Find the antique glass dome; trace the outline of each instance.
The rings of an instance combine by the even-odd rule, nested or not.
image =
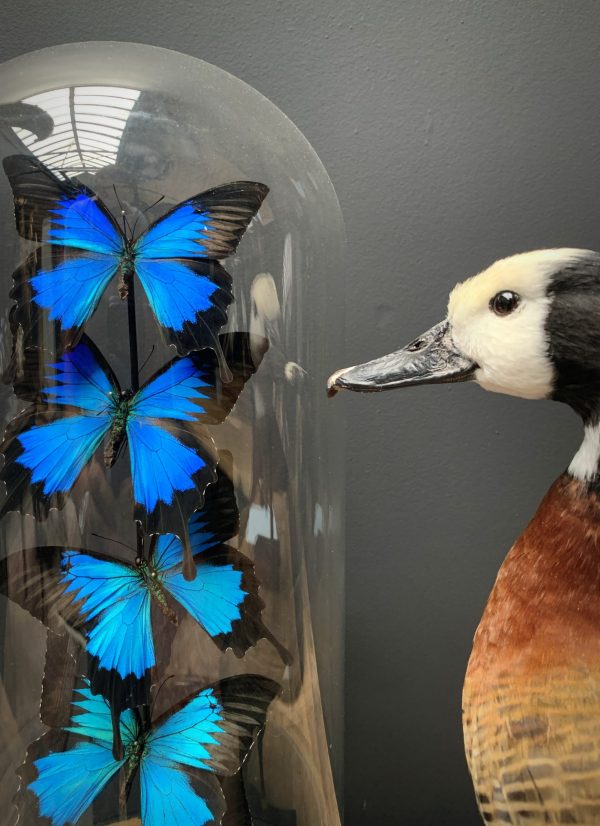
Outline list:
[[[135,237],[175,205],[202,192],[237,180],[265,183],[270,191],[233,254],[221,261],[234,283],[225,331],[246,333],[269,344],[230,415],[209,430],[219,451],[220,470],[233,484],[240,523],[228,543],[243,555],[258,583],[265,631],[242,656],[218,646],[180,604],[174,607],[179,623],[153,624],[157,657],[148,704],[135,711],[140,719],[151,718],[156,709],[167,716],[191,693],[235,675],[264,675],[282,687],[246,760],[240,745],[240,771],[220,780],[227,809],[222,823],[282,826],[334,826],[340,822],[343,702],[343,544],[342,425],[326,406],[325,382],[343,335],[339,289],[344,239],[340,210],[332,184],[312,147],[280,110],[242,81],[203,61],[168,50],[128,43],[90,42],[53,47],[17,58],[0,67],[0,135],[2,158],[24,155],[59,181],[84,184]],[[127,447],[111,469],[106,469],[101,447],[86,465],[62,503],[44,519],[34,518],[31,507],[13,508],[1,518],[2,578],[0,585],[0,811],[9,812],[22,776],[22,788],[44,769],[32,760],[42,747],[56,754],[74,747],[67,733],[73,688],[90,669],[89,632],[51,593],[53,548],[90,551],[130,565],[139,547]],[[13,192],[6,175],[1,175],[2,237],[0,357],[4,383],[0,390],[0,415],[4,427],[29,404],[39,404],[49,364],[60,358],[60,344],[51,314],[47,313],[26,333],[13,314],[15,273],[36,245],[15,226]],[[130,381],[131,320],[115,274],[85,328],[125,389]],[[142,385],[176,354],[161,333],[143,288],[135,291],[136,344]],[[124,805],[118,780],[91,799],[77,821],[86,825],[136,823],[142,815],[136,783]],[[23,826],[35,822],[36,810],[44,807],[39,786],[30,786],[21,815]],[[46,229],[36,267],[56,265]],[[28,354],[35,350],[39,365],[33,379],[27,374]],[[37,607],[31,609],[24,589],[38,588]],[[75,608],[84,616],[87,605],[75,601]],[[20,392],[23,381],[40,387]]]

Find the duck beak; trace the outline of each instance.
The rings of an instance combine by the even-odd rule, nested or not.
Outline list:
[[[445,320],[435,326],[403,348],[395,352],[363,364],[343,369],[333,374],[329,379],[327,384],[329,396],[334,396],[341,388],[362,392],[376,392],[399,387],[426,384],[458,382],[472,380],[478,365],[459,351],[452,341],[449,322]]]

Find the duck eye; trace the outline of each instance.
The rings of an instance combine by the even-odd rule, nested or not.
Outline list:
[[[496,294],[490,301],[489,307],[497,316],[505,316],[511,313],[516,309],[520,302],[520,296],[514,292],[506,290]]]

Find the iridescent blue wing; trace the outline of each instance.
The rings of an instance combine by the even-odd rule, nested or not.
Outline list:
[[[74,692],[70,725],[61,730],[51,730],[29,748],[26,762],[19,771],[22,782],[16,801],[21,821],[29,823],[38,818],[54,826],[65,826],[75,824],[124,764],[124,759],[115,759],[112,752],[113,731],[110,708],[103,698],[93,696],[86,680],[83,687]],[[120,733],[124,745],[129,747],[139,732],[133,712],[127,711],[121,716]]]
[[[258,594],[259,586],[252,561],[224,542],[237,534],[239,520],[233,484],[220,465],[217,472],[217,481],[207,489],[203,508],[192,515],[188,524],[188,532],[196,573],[194,580],[187,580],[183,574],[184,549],[180,539],[170,533],[153,537],[151,560],[165,589],[202,627],[222,651],[231,648],[239,658],[262,638],[274,639],[262,621],[263,603]],[[286,651],[284,658],[287,663],[290,654]],[[278,650],[285,651],[276,643]]]
[[[83,636],[90,660],[87,671],[93,692],[103,694],[114,710],[141,705],[148,701],[150,672],[156,661],[151,622],[151,596],[137,569],[131,565],[88,550],[50,546],[22,550],[0,562],[0,590],[55,632],[77,632]]]
[[[94,192],[75,179],[59,178],[35,158],[22,155],[15,155],[5,158],[3,165],[14,194],[16,228],[21,238],[41,245],[14,274],[14,286],[11,296],[17,301],[13,317],[23,328],[27,337],[33,334],[36,326],[44,319],[57,323],[62,346],[71,346],[77,339],[83,326],[95,310],[108,283],[118,268],[124,247],[124,236],[110,214]]]
[[[40,381],[39,376],[23,382],[21,397],[34,400],[34,404],[13,420],[7,428],[0,449],[5,459],[0,478],[6,483],[7,495],[0,511],[0,515],[11,510],[19,510],[44,518],[52,507],[62,507],[66,495],[103,440],[111,425],[114,399],[120,392],[116,378],[95,346],[86,337],[74,350],[63,354],[58,361],[49,365],[43,388],[39,391]],[[27,352],[32,355],[32,374],[39,366],[38,351],[34,348]]]
[[[230,678],[192,695],[179,710],[159,720],[147,738],[140,771],[142,823],[146,826],[199,826],[210,823],[220,823],[224,808],[222,795],[217,780],[210,778],[210,774],[229,775],[238,772],[257,737],[265,726],[268,706],[281,689],[277,684],[263,677],[250,675]]]
[[[218,358],[210,348],[171,361],[148,382],[133,398],[127,425],[136,515],[147,533],[174,533],[183,539],[185,557],[184,566],[186,577],[193,577],[195,573],[187,531],[188,518],[202,502],[205,488],[216,479],[217,452],[205,425],[221,423],[231,411],[246,382],[258,367],[267,347],[265,339],[240,333],[220,337],[221,345],[233,375],[231,382],[223,383],[219,371]]]
[[[250,675],[228,679],[195,693],[174,711],[160,718],[149,728],[141,725],[141,716],[128,709],[121,714],[119,730],[125,756],[137,741],[140,745],[141,814],[143,826],[197,826],[220,823],[224,807],[220,786],[214,774],[229,775],[237,772],[265,724],[269,705],[281,689],[277,684],[263,677]],[[72,718],[63,728],[51,730],[29,748],[26,762],[19,771],[22,782],[16,801],[22,822],[30,823],[43,819],[52,826],[67,826],[75,823],[108,785],[125,761],[114,757],[112,751],[113,727],[110,707],[102,697],[92,695],[88,680],[74,692]],[[120,789],[122,799],[130,791],[130,776]]]
[[[136,242],[134,248],[136,272],[145,290],[151,307],[168,340],[183,354],[217,344],[217,333],[227,320],[227,309],[233,299],[231,278],[218,262],[234,253],[248,225],[259,209],[268,192],[268,187],[258,183],[242,181],[211,189],[183,202],[152,224]]]
[[[226,451],[219,451],[218,458],[219,463],[216,472],[216,482],[207,488],[202,509],[193,514],[188,523],[188,535],[195,554],[213,549],[237,536],[239,529],[239,513],[233,485],[229,474],[233,471],[231,454]],[[182,558],[182,548],[181,543],[176,536],[164,534],[152,536],[151,558],[156,569],[163,573],[181,564]]]
[[[166,541],[178,549],[179,562],[163,574],[164,586],[169,592],[205,630],[222,651],[231,648],[237,657],[243,657],[246,651],[262,638],[271,637],[261,619],[264,604],[258,595],[259,586],[252,562],[242,554],[230,546],[222,545],[193,555],[197,574],[193,580],[186,579],[183,574],[183,546],[178,538],[166,534]],[[194,517],[192,517],[190,531],[194,529]],[[194,545],[191,537],[193,553]]]

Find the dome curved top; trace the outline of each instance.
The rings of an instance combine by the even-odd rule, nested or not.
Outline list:
[[[95,173],[106,166],[122,163],[137,174],[154,180],[169,177],[181,198],[181,188],[197,191],[233,178],[262,180],[273,189],[287,178],[300,200],[318,191],[317,211],[329,216],[326,223],[341,232],[341,217],[335,191],[320,160],[300,131],[277,107],[252,87],[225,71],[199,59],[167,49],[135,43],[91,41],[54,46],[14,58],[0,66],[0,126],[12,147],[3,152],[28,150],[47,165],[66,174]],[[179,174],[165,174],[172,161],[179,167]]]

